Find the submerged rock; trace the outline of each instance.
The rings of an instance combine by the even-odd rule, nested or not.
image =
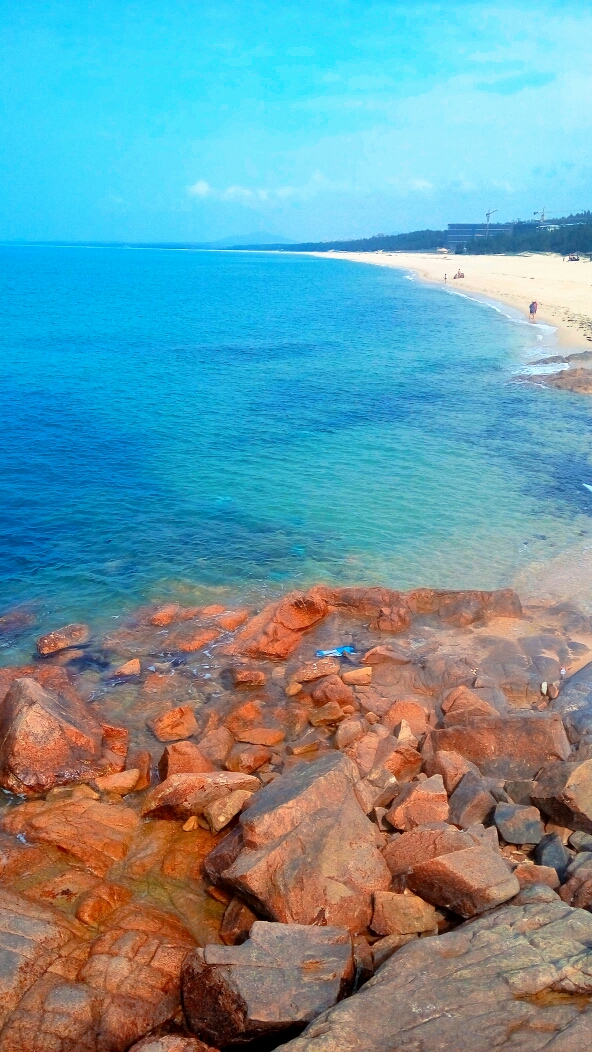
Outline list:
[[[36,646],[39,655],[45,657],[70,647],[83,645],[89,641],[91,634],[89,626],[85,624],[70,624],[40,637],[37,641]]]
[[[252,925],[249,940],[239,946],[207,946],[190,954],[183,965],[183,1005],[190,1027],[199,1037],[220,1047],[236,1047],[291,1030],[297,1030],[336,1003],[351,989],[354,973],[352,941],[347,929],[335,927],[313,927],[294,924],[274,924],[258,921]]]

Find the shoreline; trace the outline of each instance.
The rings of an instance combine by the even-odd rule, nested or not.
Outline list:
[[[555,327],[558,343],[567,350],[592,350],[592,265],[581,259],[579,265],[564,263],[561,256],[548,254],[509,256],[458,256],[426,252],[366,253],[332,251],[325,253],[318,252],[302,253],[320,258],[333,258],[411,271],[424,282],[459,293],[474,293],[510,307],[528,319],[528,303],[534,294],[538,300],[537,322]],[[454,284],[453,273],[460,266],[467,276]],[[448,281],[443,280],[448,273]]]

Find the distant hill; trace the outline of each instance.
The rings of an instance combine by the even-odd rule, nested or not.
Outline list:
[[[207,243],[208,247],[217,247],[221,248],[226,247],[242,247],[265,244],[281,245],[289,243],[289,239],[280,234],[263,231],[257,231],[247,235],[237,235],[228,237]]]

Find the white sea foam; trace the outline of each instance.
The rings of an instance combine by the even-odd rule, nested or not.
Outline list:
[[[525,365],[513,370],[513,375],[529,376],[538,375],[551,375],[569,369],[569,364],[566,362],[553,362],[555,363]]]

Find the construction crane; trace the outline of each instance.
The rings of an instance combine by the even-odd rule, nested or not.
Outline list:
[[[540,216],[540,222],[542,225],[545,221],[545,207],[543,207],[542,211],[538,212],[539,211],[535,211],[533,214],[536,216]]]
[[[490,219],[491,215],[495,214],[498,210],[496,209],[494,210],[490,210],[490,211],[486,213],[486,218],[487,222],[486,227],[486,237],[488,237],[489,233]]]

